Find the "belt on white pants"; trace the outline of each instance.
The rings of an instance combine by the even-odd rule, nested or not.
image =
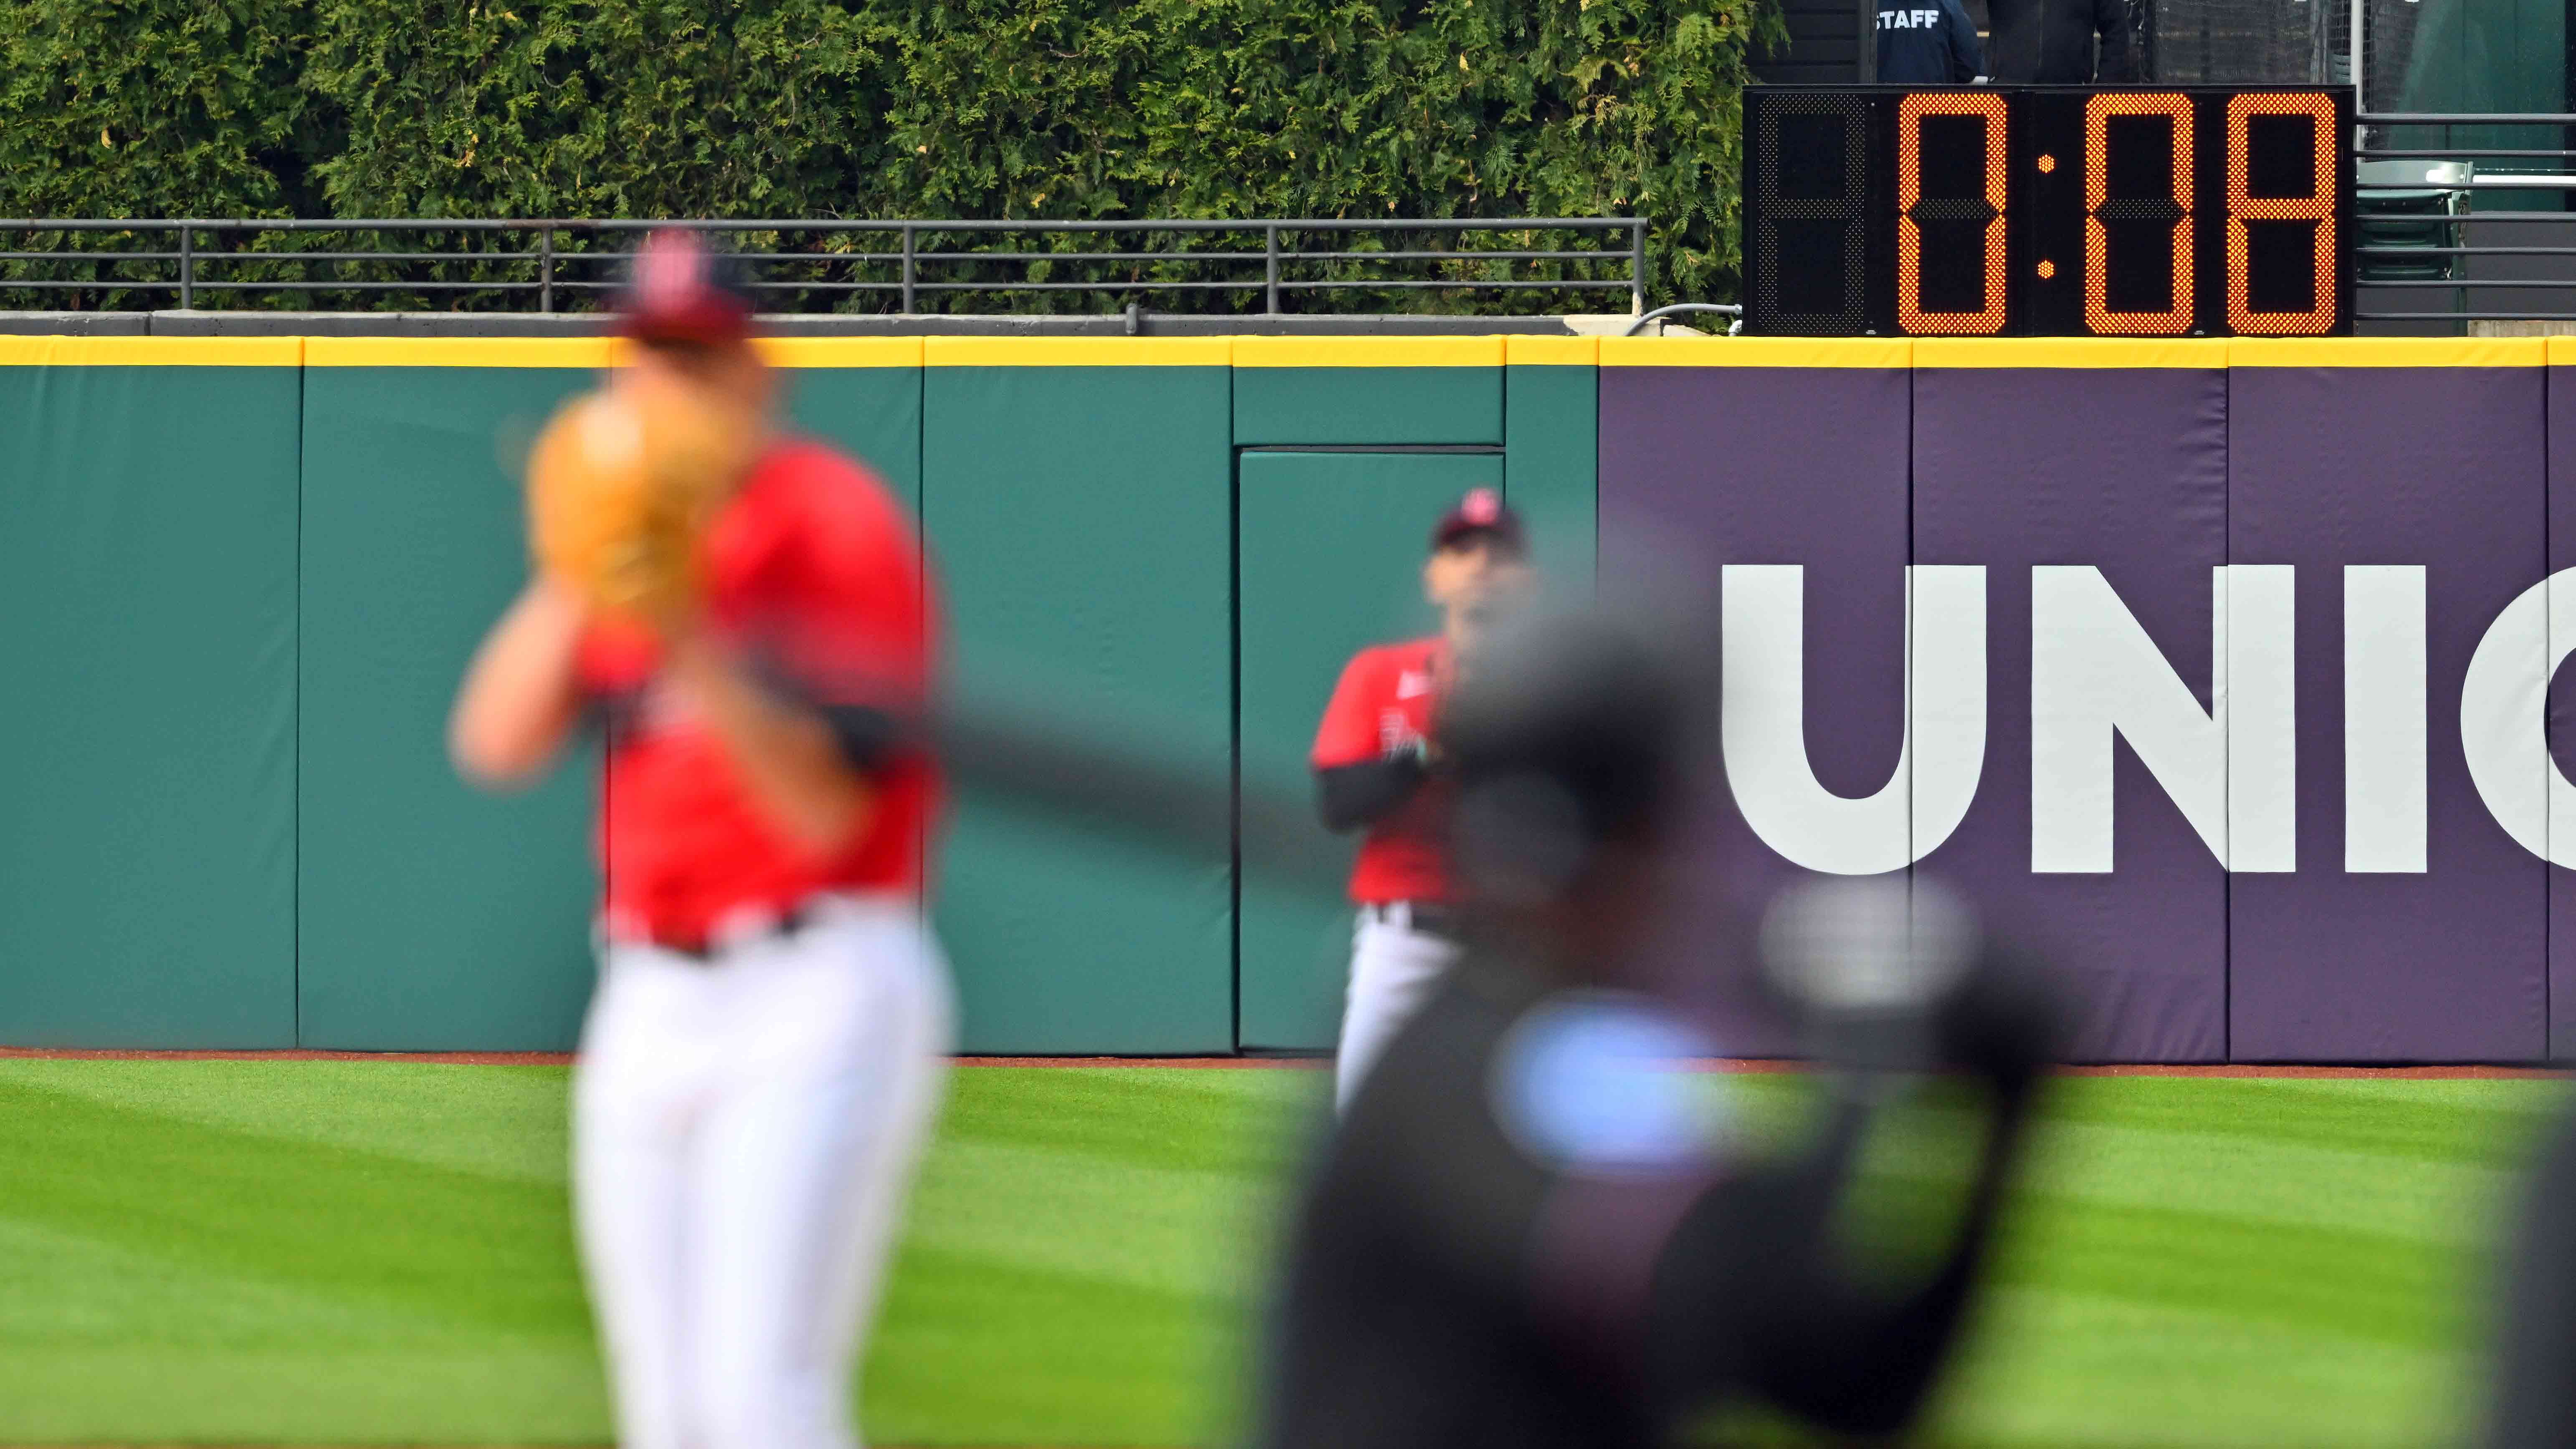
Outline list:
[[[1364,903],[1360,908],[1364,918],[1418,932],[1453,938],[1457,936],[1457,918],[1453,909],[1443,902],[1400,900],[1388,902]]]
[[[658,939],[639,922],[604,913],[594,927],[594,943],[601,952],[617,947],[640,947],[662,952],[701,966],[720,966],[730,953],[772,941],[790,939],[820,920],[845,909],[871,909],[890,903],[909,903],[911,896],[898,892],[817,892],[785,907],[751,904],[735,907],[719,916],[702,941],[695,944]]]

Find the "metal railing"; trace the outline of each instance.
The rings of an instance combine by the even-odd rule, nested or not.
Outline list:
[[[2576,320],[2576,210],[2569,210],[2576,182],[2576,113],[2368,112],[2359,116],[2356,134],[2356,321],[2365,324],[2413,323],[2447,326],[2477,322],[2544,322]],[[2450,127],[2502,128],[2519,134],[2489,145],[2459,144]],[[2430,130],[2442,144],[2425,144],[2421,134]],[[2558,146],[2531,144],[2554,138]]]
[[[0,219],[0,299],[43,296],[95,307],[166,298],[182,309],[299,300],[306,310],[444,309],[551,313],[582,310],[618,285],[618,272],[640,233],[671,225],[724,234],[769,310],[789,312],[901,311],[1052,294],[1196,300],[1190,310],[1239,311],[1250,302],[1277,316],[1294,295],[1428,293],[1460,297],[1627,292],[1628,312],[1642,312],[1647,268],[1643,219],[1612,217],[1474,220],[1377,218],[1091,221],[853,220]]]
[[[1684,302],[1664,305],[1638,314],[1621,335],[1632,337],[1638,335],[1651,323],[1658,323],[1669,317],[1706,314],[1732,318],[1725,330],[1727,335],[1738,335],[1742,330],[1743,307],[1739,304],[1720,304]]]

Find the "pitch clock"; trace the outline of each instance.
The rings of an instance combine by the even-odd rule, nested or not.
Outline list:
[[[1744,331],[1772,335],[2308,336],[2349,332],[2352,282],[2352,93],[2348,87],[2184,88],[1947,87],[1751,87],[1745,92]]]

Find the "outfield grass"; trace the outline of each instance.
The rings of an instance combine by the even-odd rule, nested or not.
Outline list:
[[[608,1437],[603,1395],[564,1220],[564,1078],[560,1069],[335,1062],[129,1062],[0,1060],[0,1442],[599,1443]],[[2066,1082],[1969,1363],[1940,1412],[1940,1439],[1976,1445],[2431,1445],[2456,1439],[2468,1402],[2482,1251],[2526,1140],[2560,1089],[2523,1081],[2274,1081],[2126,1078]],[[867,1377],[867,1431],[880,1444],[1153,1446],[1214,1442],[1231,1426],[1274,1194],[1324,1082],[1297,1071],[974,1068],[958,1072],[950,1114],[927,1166]],[[1796,1083],[1728,1080],[1713,1089],[1778,1106]]]

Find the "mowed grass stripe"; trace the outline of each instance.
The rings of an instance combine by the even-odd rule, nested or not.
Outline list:
[[[2058,1449],[2086,1446],[2424,1446],[2458,1441],[2475,1415],[2474,1334],[2489,1276],[2485,1245],[2510,1208],[2518,1163],[2565,1094],[2552,1083],[2090,1079],[2059,1083],[1998,1263],[1997,1290],[1942,1411],[1940,1443]]]
[[[916,1184],[910,1223],[863,1379],[864,1434],[876,1442],[933,1445],[1150,1446],[1223,1442],[1240,1411],[1240,1344],[1272,1242],[1270,1210],[1280,1179],[1302,1144],[1317,1083],[1307,1073],[1088,1068],[972,1068],[954,1073],[940,1136]]]
[[[1038,1146],[1052,1152],[1086,1154],[1123,1165],[1266,1176],[1290,1166],[1304,1147],[1312,1106],[1324,1101],[1329,1089],[1303,1073],[1139,1068],[975,1068],[953,1072],[945,1135]],[[1229,1076],[1238,1085],[1209,1091],[1197,1079]]]
[[[2057,1291],[2004,1287],[1989,1296],[1954,1377],[1934,1408],[1928,1440],[1935,1445],[2006,1449],[2431,1449],[2460,1442],[2473,1410],[2470,1358],[2458,1344],[2431,1350],[2317,1335],[2306,1330],[2199,1309],[2181,1309]]]
[[[0,1356],[0,1442],[34,1445],[104,1444],[367,1445],[608,1445],[614,1438],[598,1363],[586,1345],[534,1348],[524,1339],[502,1339],[477,1349],[448,1346],[396,1350],[326,1343],[139,1357],[131,1351],[14,1346]]]
[[[2106,1080],[2061,1083],[1997,1271],[2009,1285],[2297,1329],[2321,1342],[2362,1341],[2404,1348],[2443,1349],[2463,1341],[2479,1287],[2487,1225],[2500,1223],[2515,1179],[2498,1166],[2527,1144],[2533,1120],[2508,1093],[2468,1093],[2450,1106],[2388,1098],[2368,1080],[2300,1083],[2294,1092],[2266,1082],[2145,1080],[2117,1084],[2140,1090],[2106,1094]]]
[[[2295,1141],[2312,1148],[2381,1155],[2413,1162],[2442,1161],[2511,1168],[2523,1162],[2532,1134],[2567,1098],[2559,1083],[2509,1080],[2440,1082],[2360,1079],[2122,1078],[2064,1078],[2053,1084],[2048,1114],[2053,1123],[2163,1128],[2244,1137],[2259,1142]]]
[[[2488,1241],[2517,1178],[2504,1168],[2450,1158],[2395,1160],[2388,1154],[2314,1147],[2303,1141],[2218,1132],[2054,1122],[2035,1149],[2026,1182],[2028,1191],[2107,1205],[2174,1208],[2296,1229],[2312,1227],[2384,1234],[2473,1246]]]
[[[9,1188],[0,1198],[0,1217],[235,1274],[504,1332],[555,1335],[585,1335],[589,1319],[574,1267],[566,1198],[561,1185],[426,1165],[403,1157],[180,1120],[160,1112],[115,1107],[67,1093],[0,1083],[0,1154]]]
[[[902,1253],[862,1381],[863,1433],[870,1442],[916,1445],[1045,1446],[1148,1446],[1231,1442],[1225,1428],[1236,1421],[1244,1315],[1201,1294],[1161,1291],[1110,1281],[1097,1274],[1053,1271],[925,1246],[918,1233]]]
[[[0,1059],[0,1082],[77,1095],[105,1105],[285,1139],[399,1157],[439,1168],[561,1184],[568,1176],[567,1100],[569,1069],[559,1066],[510,1066],[394,1062],[128,1061]]]
[[[1258,1255],[1245,1250],[1270,1238],[1268,1219],[1255,1210],[1261,1180],[1247,1175],[1125,1165],[1087,1154],[962,1136],[950,1139],[929,1157],[915,1191],[909,1234],[915,1242],[992,1262],[1145,1289],[1231,1300],[1241,1296],[1257,1270]]]
[[[2242,1321],[2276,1324],[2331,1338],[2365,1340],[2409,1347],[2430,1347],[2456,1341],[2464,1324],[2464,1255],[2456,1248],[2412,1238],[2317,1228],[2296,1229],[2217,1214],[2024,1196],[2020,1215],[1996,1262],[1995,1281],[2019,1288],[2042,1288],[2137,1304],[2222,1313]]]
[[[209,1350],[327,1342],[349,1347],[386,1341],[421,1346],[423,1321],[272,1279],[216,1272],[187,1257],[139,1252],[82,1235],[19,1221],[0,1221],[0,1358],[27,1347]],[[460,1324],[447,1336],[458,1342],[488,1342],[490,1332]]]

